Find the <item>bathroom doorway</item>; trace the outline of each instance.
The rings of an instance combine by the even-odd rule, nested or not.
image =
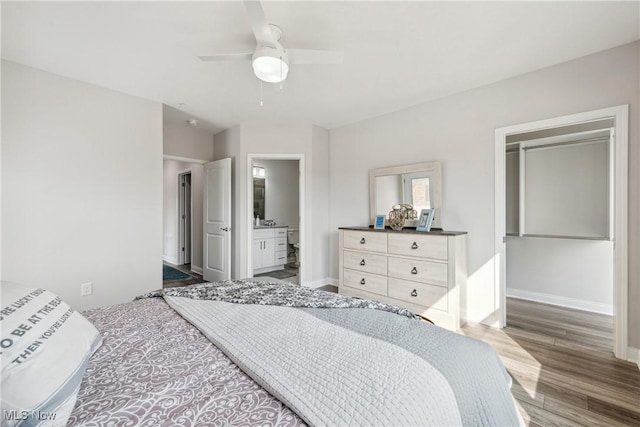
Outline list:
[[[252,277],[270,277],[296,284],[304,284],[304,229],[303,225],[304,209],[304,185],[303,160],[300,155],[249,155],[249,167],[250,175],[248,192],[249,196],[248,213],[252,219],[249,232],[251,253],[249,259],[250,272]]]

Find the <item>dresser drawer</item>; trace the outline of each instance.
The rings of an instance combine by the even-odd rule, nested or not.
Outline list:
[[[380,232],[373,232],[349,230],[344,230],[344,246],[345,248],[379,252],[387,252],[387,234]]]
[[[344,250],[343,254],[344,254],[343,264],[345,268],[387,276],[387,257],[384,255],[380,255],[363,252],[360,252]]]
[[[406,258],[388,257],[388,275],[392,277],[431,284],[446,287],[447,285],[447,263],[433,262]]]
[[[435,286],[416,282],[389,277],[388,282],[388,296],[393,298],[412,303],[445,311],[448,309],[447,298],[447,288],[439,286]]]
[[[287,238],[287,233],[288,229],[286,228],[275,228],[274,230],[274,234],[276,238]]]
[[[343,271],[343,283],[347,286],[365,291],[382,295],[387,295],[387,277],[378,275],[349,269],[345,268]]]
[[[285,251],[277,251],[275,254],[275,265],[283,265],[287,263],[287,252]]]
[[[416,257],[438,259],[447,260],[447,236],[406,234],[395,234],[391,233],[388,237],[388,253],[393,254],[404,255]]]
[[[260,239],[273,238],[274,236],[274,229],[270,228],[266,229],[254,229],[253,232],[253,239]]]
[[[279,237],[275,239],[275,251],[287,251],[287,239],[285,238]]]

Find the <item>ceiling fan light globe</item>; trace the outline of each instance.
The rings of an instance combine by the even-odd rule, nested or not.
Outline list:
[[[255,54],[252,62],[254,73],[258,78],[266,82],[273,83],[277,83],[286,79],[289,68],[286,59],[275,56],[267,55],[256,56]]]

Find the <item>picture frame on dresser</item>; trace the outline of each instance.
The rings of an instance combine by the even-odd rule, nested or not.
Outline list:
[[[377,215],[375,221],[373,229],[383,229],[385,228],[385,224],[386,216],[384,215]]]
[[[416,231],[425,232],[430,232],[434,217],[435,213],[435,207],[430,209],[422,209],[416,227]]]

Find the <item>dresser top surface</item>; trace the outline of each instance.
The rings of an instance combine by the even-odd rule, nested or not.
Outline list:
[[[389,233],[419,234],[426,235],[432,235],[453,236],[466,235],[468,232],[460,231],[451,231],[439,229],[433,229],[429,232],[418,231],[414,228],[404,228],[401,230],[394,230],[388,227],[384,229],[375,229],[371,226],[351,226],[349,227],[339,227],[339,229],[345,230],[368,231],[372,232]]]

